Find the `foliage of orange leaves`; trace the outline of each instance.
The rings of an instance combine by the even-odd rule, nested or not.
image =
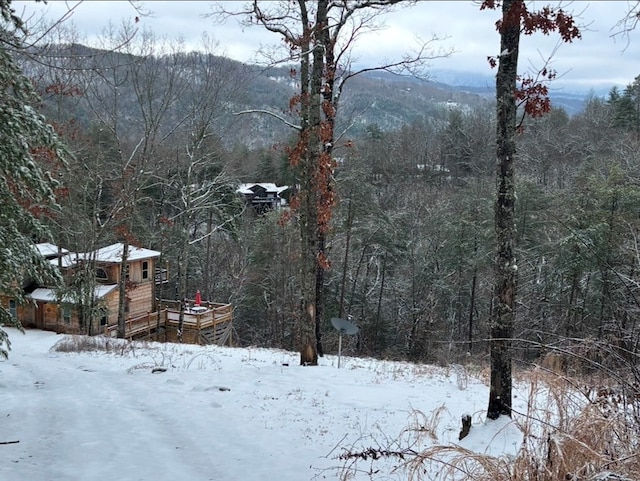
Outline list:
[[[519,76],[520,86],[515,92],[515,99],[523,104],[525,113],[535,118],[539,117],[551,111],[551,105],[548,93],[548,85],[542,83],[538,80],[530,77],[523,78]]]
[[[334,118],[336,113],[336,111],[335,107],[332,103],[328,101],[324,101],[323,103],[322,101],[322,110],[326,117],[330,118]]]
[[[58,81],[50,84],[45,87],[45,94],[51,94],[60,95],[70,97],[79,96],[83,95],[83,91],[79,86],[75,85],[66,85],[63,83]]]
[[[56,199],[68,198],[70,194],[70,188],[68,187],[60,187],[55,190],[55,193]]]
[[[78,138],[80,133],[80,130],[75,119],[71,119],[66,122],[62,123],[63,122],[49,121],[50,125],[54,128],[54,130],[59,137],[65,137],[74,140]]]
[[[546,35],[557,31],[564,42],[568,43],[581,38],[581,33],[571,14],[566,13],[563,9],[558,9],[548,6],[536,11],[530,11],[527,6],[527,2],[521,0],[514,3],[503,19],[496,21],[496,28],[500,32],[507,26],[520,25],[521,32],[526,35],[531,35],[536,32],[540,32]],[[518,76],[519,84],[514,93],[516,99],[524,109],[525,113],[533,117],[540,117],[551,110],[551,105],[548,93],[548,87],[547,83],[556,77],[556,72],[545,67],[538,73],[536,78],[529,76]],[[484,0],[479,9],[498,9],[503,3],[495,0]],[[492,69],[498,65],[498,59],[491,55],[487,60]]]
[[[115,228],[115,232],[117,237],[121,239],[126,240],[128,244],[137,244],[137,239],[129,229],[126,225],[121,224]]]
[[[165,225],[169,227],[173,227],[174,223],[172,220],[165,216],[160,216],[158,219],[158,223],[162,225]]]
[[[333,172],[335,168],[335,162],[328,152],[323,152],[319,157],[313,175],[313,189],[316,195],[317,214],[318,216],[317,221],[320,232],[328,232],[333,211],[336,201],[336,194],[333,185]]]
[[[517,24],[521,25],[521,30],[526,36],[538,32],[548,35],[552,32],[558,31],[563,41],[569,43],[576,39],[580,39],[581,35],[580,31],[575,22],[572,15],[565,12],[562,8],[556,9],[548,5],[537,11],[530,11],[525,0],[521,0],[513,3],[505,18],[497,21],[496,26],[497,30],[501,32],[504,26]],[[501,8],[502,2],[495,0],[485,0],[481,3],[480,10]]]
[[[330,269],[331,265],[330,261],[326,256],[324,252],[325,251],[320,251],[317,256],[316,260],[318,264],[322,269],[326,270]]]
[[[302,97],[300,94],[295,94],[297,95],[292,96],[289,101],[289,108],[290,110],[294,110],[295,107],[301,103]]]

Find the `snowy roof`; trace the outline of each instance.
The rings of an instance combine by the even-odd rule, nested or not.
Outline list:
[[[97,285],[94,289],[94,295],[96,299],[100,299],[117,289],[117,285]]]
[[[46,243],[37,243],[36,247],[40,254],[45,258],[59,255],[60,253],[65,254],[69,253],[68,249],[60,248],[56,244]]]
[[[64,268],[72,267],[77,264],[78,258],[83,256],[83,254],[69,253],[64,255],[60,258],[54,258],[49,260],[49,263],[55,266],[59,265]]]
[[[278,186],[274,183],[244,183],[239,185],[236,191],[243,194],[248,195],[255,194],[251,187],[257,186],[262,187],[265,191],[270,192],[274,192],[278,194],[290,188],[287,186]]]
[[[37,301],[46,302],[57,302],[56,293],[54,289],[46,288],[37,288],[30,294],[27,296]],[[94,298],[98,299],[102,298],[117,288],[117,285],[99,285],[94,288]],[[64,302],[72,302],[70,297],[65,295],[61,300]]]
[[[102,248],[90,253],[70,253],[63,256],[60,260],[61,267],[71,267],[77,264],[79,260],[93,260],[104,263],[117,263],[121,262],[124,245],[121,242]],[[129,245],[128,251],[128,261],[133,261],[157,257],[161,256],[161,252]],[[57,259],[50,259],[50,263],[57,266],[60,261]]]
[[[96,261],[101,262],[110,262],[117,263],[122,261],[122,257],[124,246],[122,243],[117,243],[106,247],[101,248],[94,252]],[[150,258],[158,257],[162,254],[157,251],[129,245],[128,250],[127,260],[132,261]]]

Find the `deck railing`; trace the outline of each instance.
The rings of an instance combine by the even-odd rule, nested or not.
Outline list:
[[[158,331],[159,328],[172,328],[177,329],[180,325],[180,302],[160,300],[161,309],[138,317],[127,319],[125,323],[125,338],[130,339],[144,335],[148,336]],[[215,327],[220,324],[231,322],[233,315],[233,306],[229,304],[204,302],[198,307],[189,307],[184,311],[182,329],[189,329],[199,331]],[[105,334],[111,337],[117,337],[118,325],[106,327]]]
[[[131,338],[139,335],[143,333],[150,334],[156,331],[159,325],[161,327],[165,325],[166,314],[166,310],[158,312],[152,312],[136,317],[127,319],[125,322],[125,338]],[[106,327],[106,335],[113,337],[117,336],[118,325]]]

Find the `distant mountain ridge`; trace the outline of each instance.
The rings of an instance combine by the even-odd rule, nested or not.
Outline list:
[[[589,96],[606,97],[613,85],[601,85],[594,87],[587,87],[583,85],[563,80],[557,80],[550,84],[550,97],[554,106],[561,107],[571,115],[577,114],[583,109],[585,101]],[[434,81],[471,93],[493,96],[495,88],[495,78],[493,74],[443,69],[436,69],[431,72]]]
[[[346,83],[340,102],[337,131],[346,133],[351,137],[362,135],[370,125],[375,125],[383,131],[397,130],[408,124],[418,122],[436,125],[447,120],[450,109],[457,108],[468,111],[477,107],[491,108],[493,101],[493,75],[437,69],[432,71],[432,79],[427,80],[395,75],[384,71],[369,71],[353,77]],[[221,132],[225,125],[231,125],[234,114],[241,112],[254,112],[233,120],[234,127],[225,131],[225,142],[232,144],[240,143],[250,148],[270,145],[285,140],[293,134],[291,128],[274,116],[263,115],[257,112],[267,110],[288,118],[295,124],[296,117],[289,114],[290,99],[297,93],[296,80],[292,76],[292,66],[266,67],[243,64],[228,58],[209,55],[207,59],[218,64],[221,69],[239,69],[244,77],[237,95],[227,103],[225,117],[220,120]],[[121,54],[74,44],[65,46],[52,47],[53,51],[70,55],[79,55],[98,65],[103,61],[106,68],[118,63],[118,59],[128,58]],[[570,114],[574,114],[582,110],[587,93],[552,90],[552,104],[560,106]],[[80,102],[78,106],[78,118],[88,118],[89,109]],[[39,67],[26,59],[25,71],[35,70]],[[195,60],[202,53],[178,54]],[[130,120],[134,127],[136,120],[132,112]]]

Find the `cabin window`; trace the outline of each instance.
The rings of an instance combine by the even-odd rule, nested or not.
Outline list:
[[[144,280],[148,280],[149,278],[149,262],[147,261],[143,261],[142,264],[142,279]]]
[[[130,268],[130,264],[126,264],[125,269],[125,279],[128,280],[129,280]]]
[[[107,312],[105,310],[101,310],[100,313],[101,314],[100,321],[100,326],[102,327],[107,325],[108,320],[107,316]]]
[[[9,311],[10,315],[14,318],[17,318],[17,304],[15,299],[10,299],[9,302]]]
[[[105,269],[101,268],[102,267],[97,267],[96,270],[96,279],[99,281],[104,281],[108,280],[108,275]]]
[[[65,305],[64,307],[63,305],[62,312],[63,320],[66,324],[70,324],[71,320],[71,308],[69,305]]]

